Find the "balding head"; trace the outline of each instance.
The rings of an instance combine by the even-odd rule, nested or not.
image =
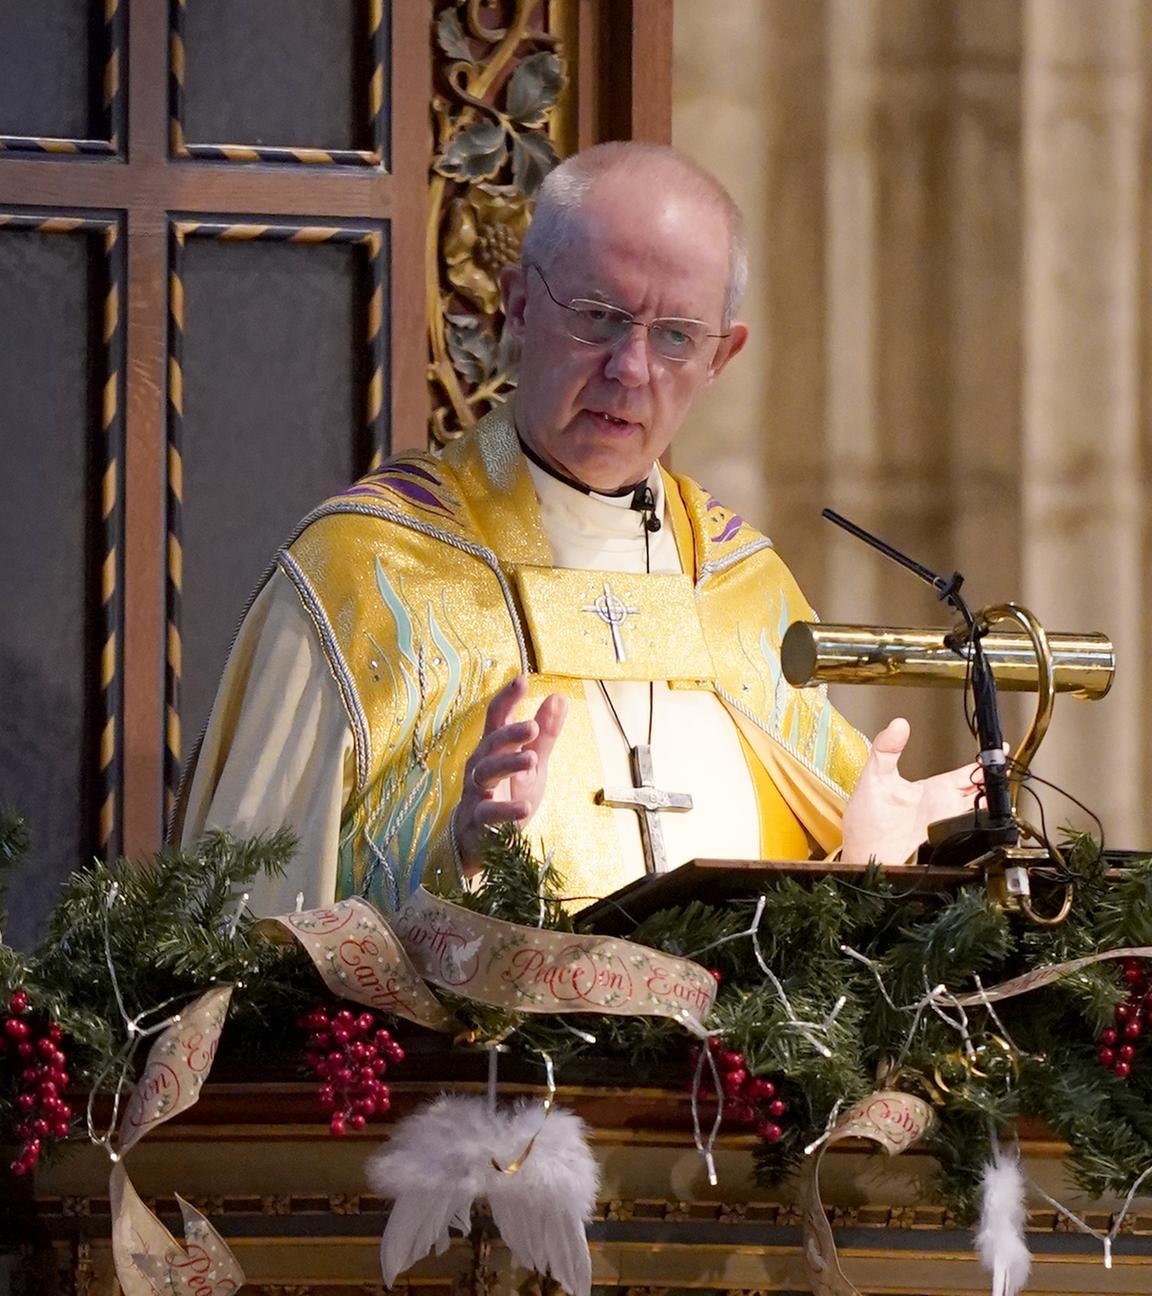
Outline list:
[[[575,241],[581,213],[602,187],[649,186],[670,191],[706,204],[722,215],[728,236],[728,271],[722,324],[726,328],[734,318],[747,284],[747,253],[741,212],[727,190],[713,175],[684,154],[670,146],[618,141],[600,144],[569,157],[547,176],[537,196],[533,220],[522,246],[522,264],[536,264],[546,270]]]
[[[576,154],[548,177],[519,264],[502,271],[507,333],[520,347],[515,419],[522,438],[545,463],[594,490],[618,490],[643,481],[677,432],[697,396],[718,376],[747,340],[746,326],[726,319],[744,279],[737,214],[726,193],[713,178],[671,149],[619,143]],[[603,332],[604,316],[622,326]]]

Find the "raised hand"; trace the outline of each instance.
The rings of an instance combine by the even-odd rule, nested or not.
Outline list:
[[[984,777],[978,764],[972,764],[917,781],[908,781],[898,771],[898,761],[910,738],[910,727],[906,719],[896,718],[876,736],[869,756],[844,813],[842,859],[859,864],[874,858],[882,864],[900,865],[909,862],[918,845],[926,839],[928,823],[965,813],[971,809]]]
[[[549,760],[567,713],[567,700],[559,694],[550,695],[541,703],[533,719],[510,723],[510,717],[527,692],[527,678],[519,675],[493,697],[487,709],[483,735],[465,766],[461,798],[455,812],[456,839],[465,876],[471,876],[481,868],[482,835],[485,827],[505,822],[525,823],[538,810],[545,792]]]

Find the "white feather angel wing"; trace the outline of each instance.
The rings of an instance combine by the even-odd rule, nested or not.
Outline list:
[[[449,1228],[456,1228],[465,1234],[469,1231],[471,1198],[465,1202],[454,1200],[449,1194],[427,1190],[406,1192],[395,1200],[381,1242],[380,1255],[382,1274],[386,1285],[391,1287],[398,1276],[433,1250],[439,1255],[448,1247],[450,1240]]]
[[[549,1274],[575,1296],[589,1296],[592,1270],[583,1224],[590,1218],[599,1185],[599,1169],[585,1142],[583,1121],[567,1111],[554,1108],[547,1120],[539,1104],[524,1104],[492,1114],[483,1098],[444,1096],[397,1124],[389,1144],[368,1165],[368,1179],[377,1192],[394,1200],[381,1245],[381,1267],[386,1285],[433,1249],[441,1251],[448,1245],[450,1228],[469,1231],[472,1203],[483,1196],[489,1200],[495,1225],[519,1264]],[[499,1168],[519,1162],[514,1174]]]
[[[489,1153],[483,1126],[487,1118],[483,1100],[473,1098],[441,1097],[396,1125],[390,1142],[367,1166],[368,1180],[376,1191],[394,1201],[381,1243],[381,1267],[386,1284],[391,1286],[397,1276],[433,1250],[441,1253],[448,1245],[450,1227],[469,1232],[472,1202],[481,1195]]]
[[[508,1119],[506,1138],[513,1157],[520,1156],[535,1134],[532,1150],[515,1174],[497,1174],[487,1190],[493,1218],[502,1238],[522,1265],[550,1275],[574,1296],[587,1296],[591,1286],[591,1265],[584,1227],[591,1215],[599,1185],[599,1169],[585,1142],[583,1121],[569,1112],[556,1108],[545,1121],[540,1107],[519,1107]]]

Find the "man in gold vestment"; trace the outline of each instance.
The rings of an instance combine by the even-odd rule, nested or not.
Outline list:
[[[693,482],[658,466],[697,396],[742,349],[748,330],[734,318],[746,277],[740,214],[718,181],[670,148],[613,143],[571,157],[545,181],[520,262],[502,273],[507,325],[520,347],[518,394],[440,456],[403,454],[305,518],[254,602],[234,645],[189,785],[182,832],[186,843],[213,826],[248,834],[288,824],[302,843],[291,874],[252,899],[261,912],[287,911],[300,890],[309,905],[360,893],[391,909],[418,884],[455,888],[477,871],[485,828],[516,820],[558,864],[574,906],[695,856],[805,858],[841,847],[849,857],[903,863],[931,820],[961,811],[974,796],[970,769],[910,784],[895,769],[908,726],[896,720],[869,747],[818,690],[793,690],[782,678],[777,649],[788,623],[813,615],[770,542]]]

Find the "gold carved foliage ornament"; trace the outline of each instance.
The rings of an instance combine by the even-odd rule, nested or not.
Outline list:
[[[440,9],[436,20],[437,86],[432,102],[436,145],[430,188],[427,304],[431,352],[429,368],[435,441],[443,444],[468,430],[515,386],[514,353],[504,335],[499,286],[500,270],[517,262],[537,189],[558,160],[551,133],[555,111],[567,84],[559,39],[541,27],[546,6],[539,0],[456,0]]]

